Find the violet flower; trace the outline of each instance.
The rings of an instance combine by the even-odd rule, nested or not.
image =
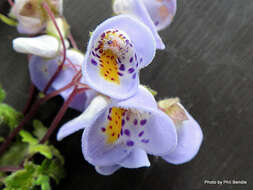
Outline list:
[[[54,74],[58,67],[62,59],[62,56],[59,56],[54,59],[47,59],[37,56],[31,56],[29,63],[29,70],[32,82],[39,90],[43,91],[43,90],[48,82]],[[81,70],[81,65],[84,59],[84,55],[80,53],[75,50],[67,50],[66,54],[68,59],[65,61],[63,70],[59,74],[52,84],[48,91],[48,93],[58,90],[62,88],[70,83],[77,72],[77,69]],[[84,92],[76,95],[72,101],[70,107],[77,110],[82,111],[85,109],[95,95],[95,91],[91,90],[88,90]],[[61,92],[61,96],[66,100],[72,92],[74,87],[73,87]]]
[[[82,149],[84,157],[88,162],[95,166],[98,172],[104,175],[110,175],[120,167],[133,168],[144,167],[150,165],[147,154],[158,155],[163,155],[174,150],[177,144],[177,137],[175,125],[171,119],[163,112],[157,108],[157,105],[155,100],[151,93],[143,87],[140,86],[135,96],[123,101],[117,101],[101,96],[94,98],[87,110],[77,118],[67,123],[62,127],[60,129],[57,135],[57,139],[60,140],[78,130],[85,128],[82,139]]]
[[[15,0],[15,3],[11,10],[10,15],[18,20],[18,26],[17,28],[20,33],[27,34],[36,34],[40,32],[46,27],[48,19],[49,18],[46,12],[42,7],[42,1],[38,0]],[[56,16],[58,16],[62,15],[63,11],[63,1],[61,0],[46,0],[46,1],[53,12]]]
[[[151,63],[155,54],[156,45],[152,34],[148,27],[139,21],[129,16],[121,15],[108,19],[98,26],[92,34],[89,42],[83,67],[83,75],[85,78],[87,85],[103,94],[116,99],[126,99],[135,94],[138,88],[139,82],[139,70]]]
[[[167,27],[172,21],[176,13],[177,1],[175,0],[114,0],[113,3],[113,9],[116,14],[128,14],[133,16],[137,18],[149,27],[153,34],[156,40],[157,46],[158,49],[162,49],[166,48],[160,37],[157,31],[161,30]]]
[[[202,143],[203,139],[203,134],[201,129],[199,125],[185,109],[179,102],[179,98],[171,98],[163,101],[159,101],[158,105],[173,121],[176,127],[177,131],[177,143],[176,148],[168,152],[169,153],[158,155],[160,156],[169,163],[179,165],[177,164],[182,164],[188,162],[194,158],[197,154]],[[145,166],[149,166],[149,164],[147,156],[143,150],[137,149],[132,152],[124,159],[119,163],[107,166],[96,166],[95,168],[97,172],[103,175],[110,175],[112,174],[122,167],[129,168],[136,168]]]
[[[169,153],[162,156],[162,158],[166,160],[168,162],[174,164],[182,164],[186,162],[188,162],[194,158],[198,152],[203,140],[203,134],[201,129],[199,125],[193,118],[179,102],[179,98],[172,98],[167,100],[159,101],[158,103],[159,107],[173,120],[177,129],[178,142],[177,146],[175,150]]]

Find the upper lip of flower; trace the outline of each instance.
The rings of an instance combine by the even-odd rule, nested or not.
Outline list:
[[[83,66],[83,74],[88,85],[99,92],[116,99],[125,99],[131,97],[136,93],[139,83],[139,69],[149,64],[155,56],[155,42],[152,33],[146,26],[137,20],[128,16],[123,15],[111,18],[99,25],[93,33],[89,42],[87,50],[87,54]],[[132,25],[132,27],[128,27],[128,25]],[[107,64],[108,60],[111,64]],[[113,59],[109,60],[110,57]]]

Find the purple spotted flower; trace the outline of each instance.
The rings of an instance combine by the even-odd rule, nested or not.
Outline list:
[[[109,175],[121,167],[132,168],[136,168],[148,166],[150,165],[147,154],[158,155],[163,155],[174,150],[177,144],[177,137],[175,125],[171,119],[163,112],[158,109],[157,104],[152,95],[144,87],[140,87],[134,97],[118,102],[105,97],[99,96],[95,98],[85,112],[75,119],[64,125],[58,132],[57,139],[60,140],[78,130],[85,128],[82,139],[82,147],[84,158],[90,163],[95,166],[97,171],[104,175]]]
[[[202,131],[199,125],[185,109],[179,102],[177,98],[173,99],[170,99],[159,101],[158,105],[173,121],[176,127],[177,133],[177,143],[176,148],[171,150],[164,154],[159,154],[163,159],[172,164],[182,164],[188,162],[194,158],[198,152],[203,140],[203,136]],[[105,166],[95,166],[97,172],[104,175],[110,175],[122,167],[129,168],[136,168],[150,165],[146,152],[141,149],[134,149],[129,155],[122,160],[116,164]]]
[[[48,82],[56,71],[62,59],[62,56],[59,56],[54,59],[47,59],[37,56],[32,56],[29,61],[29,70],[32,81],[37,88],[42,91],[45,87]],[[80,71],[84,56],[84,55],[74,50],[67,50],[67,59],[63,69],[55,80],[52,84],[48,92],[49,93],[55,90],[58,90],[63,87],[70,83],[77,72],[78,68]],[[91,90],[88,90],[82,93],[77,94],[69,106],[80,111],[83,111],[95,94],[95,91]],[[67,99],[73,90],[74,86],[62,92],[61,95],[64,99]]]
[[[140,20],[150,28],[156,40],[158,50],[159,49],[163,49],[166,47],[165,46],[160,37],[157,31],[161,30],[167,27],[172,21],[176,13],[176,8],[177,4],[176,0],[114,0],[113,5],[113,9],[116,14],[128,14],[133,16],[139,19]]]
[[[155,41],[151,32],[148,27],[136,19],[125,15],[121,15],[108,19],[98,26],[92,33],[88,46],[83,66],[83,75],[85,78],[87,85],[103,94],[115,99],[126,99],[135,94],[138,88],[139,82],[139,70],[151,63],[151,62],[154,57],[156,48]]]

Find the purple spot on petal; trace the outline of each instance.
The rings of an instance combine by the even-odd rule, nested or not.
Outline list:
[[[103,39],[105,37],[105,33],[104,32],[101,36]]]
[[[123,131],[122,128],[120,134],[123,135]]]
[[[94,65],[97,65],[97,62],[93,59],[91,59],[91,63]]]
[[[132,78],[135,79],[136,78],[136,74],[137,73],[133,74]]]
[[[137,62],[137,55],[135,53],[135,59]]]
[[[132,68],[128,69],[129,74],[130,73],[133,73],[135,71],[134,68]]]
[[[127,146],[134,146],[134,142],[132,141],[127,141]]]
[[[124,64],[121,64],[119,68],[119,70],[124,71],[125,69],[125,68]]]
[[[131,57],[129,61],[131,64],[133,61],[133,57]]]
[[[142,139],[141,142],[146,144],[149,143],[149,139]]]
[[[134,125],[137,125],[138,124],[138,120],[136,118],[134,121]]]
[[[122,121],[122,126],[124,126],[125,122],[124,118]]]
[[[144,125],[148,122],[147,121],[146,119],[142,120],[141,120],[140,124],[143,125]]]
[[[112,121],[111,120],[113,119],[109,116],[108,115],[108,120]]]
[[[130,136],[130,131],[127,129],[125,129],[124,132],[125,135]]]
[[[119,76],[123,76],[123,74],[119,72],[118,73]]]
[[[159,21],[156,21],[155,23],[156,27],[159,23]]]
[[[101,131],[104,132],[107,130],[105,128],[101,128]]]
[[[126,120],[129,121],[129,116],[128,117],[127,115]]]
[[[145,131],[141,131],[138,136],[140,137],[143,136],[144,132]]]

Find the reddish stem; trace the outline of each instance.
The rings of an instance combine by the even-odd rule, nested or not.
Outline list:
[[[70,41],[73,48],[78,49],[79,49],[75,40],[74,39],[73,35],[72,35],[70,31],[68,37]]]
[[[25,115],[30,107],[32,102],[35,91],[35,86],[31,83],[29,91],[29,97],[24,109],[22,113]]]
[[[14,2],[12,0],[8,0],[8,3],[11,5],[9,6],[14,6]]]
[[[21,169],[23,169],[23,167],[18,167],[10,166],[6,166],[4,167],[0,167],[0,171],[3,172],[13,172],[17,171]]]
[[[47,131],[47,132],[40,142],[42,144],[46,142],[52,134],[56,128],[58,124],[61,120],[65,113],[69,105],[75,96],[76,95],[77,87],[77,85],[71,94],[68,98],[64,103],[60,110],[54,119],[51,125]]]
[[[73,80],[73,81],[69,83],[69,84],[64,87],[60,89],[55,91],[41,99],[40,99],[35,103],[33,105],[29,111],[25,116],[21,122],[19,124],[12,132],[7,138],[1,145],[0,150],[0,156],[3,154],[10,144],[12,140],[20,131],[23,127],[33,116],[34,115],[41,104],[56,96],[66,89],[71,88],[74,84],[75,86],[75,76]]]
[[[46,94],[49,88],[60,72],[63,68],[66,58],[66,48],[63,36],[57,24],[54,14],[51,10],[47,3],[45,2],[43,2],[43,8],[46,10],[52,21],[55,26],[56,29],[60,37],[61,42],[63,47],[63,59],[61,63],[58,67],[56,71],[47,84],[44,90],[42,91]]]

